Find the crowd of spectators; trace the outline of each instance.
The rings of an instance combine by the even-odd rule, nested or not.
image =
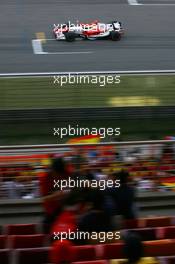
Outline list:
[[[124,169],[129,172],[138,191],[144,191],[148,190],[155,191],[163,191],[175,188],[175,159],[173,146],[148,145],[146,146],[140,145],[142,146],[125,146],[117,148],[113,147],[83,148],[68,149],[61,153],[57,154],[48,154],[43,157],[28,159],[28,155],[25,155],[21,162],[20,158],[16,156],[16,164],[14,157],[12,163],[5,159],[0,159],[0,197],[12,199],[19,198],[36,198],[40,196],[40,194],[38,186],[40,175],[48,172],[52,159],[56,156],[61,155],[68,164],[69,162],[69,169],[75,170],[77,172],[81,173],[81,177],[88,173],[90,178],[92,176],[98,179],[104,179],[108,177],[113,173]]]
[[[78,237],[71,239],[71,237],[61,240],[58,234],[72,232],[82,232],[90,234],[95,232],[96,234],[103,233],[117,234],[118,238],[124,241],[124,254],[129,264],[138,264],[157,263],[156,259],[143,259],[144,254],[141,240],[134,232],[120,233],[116,233],[122,226],[124,220],[133,220],[137,218],[139,214],[135,201],[136,193],[142,190],[162,191],[160,190],[174,189],[173,184],[175,166],[174,151],[171,146],[162,147],[158,146],[151,147],[146,146],[131,148],[129,146],[116,149],[108,146],[109,147],[90,148],[84,148],[71,150],[56,154],[50,154],[36,158],[32,158],[32,162],[27,156],[22,158],[22,164],[16,156],[16,163],[13,158],[13,163],[0,160],[0,198],[17,199],[21,199],[41,198],[44,210],[44,216],[42,224],[44,232],[52,237],[51,242],[50,261],[54,264],[58,264],[69,263],[69,257],[72,253],[73,245],[81,245],[99,242],[99,237],[92,241],[92,237],[85,237],[83,240]],[[80,180],[85,182],[84,187],[77,186],[71,187],[67,184],[65,188],[61,189],[60,185],[54,184],[63,181],[67,181],[69,179],[77,181]],[[106,184],[100,190],[98,183],[95,187],[88,184],[94,182],[102,182]],[[108,235],[104,242],[110,242]],[[169,179],[167,186],[163,181]],[[110,180],[110,187],[105,183]],[[113,183],[118,183],[117,188]],[[68,252],[63,255],[62,252]]]
[[[43,203],[45,210],[45,217],[43,223],[44,231],[50,234],[52,238],[51,242],[52,248],[50,252],[50,261],[55,264],[64,263],[69,263],[70,256],[72,256],[73,245],[81,245],[95,243],[92,239],[75,237],[72,240],[70,236],[62,241],[59,235],[62,234],[82,232],[85,234],[89,233],[90,234],[94,233],[98,234],[102,232],[111,234],[120,228],[124,219],[137,219],[137,212],[135,202],[135,188],[132,183],[129,173],[125,170],[112,174],[110,178],[113,182],[117,179],[120,183],[119,188],[106,188],[103,190],[86,186],[83,188],[76,187],[71,190],[69,187],[64,190],[49,188],[54,179],[66,180],[69,176],[72,179],[81,177],[81,170],[79,169],[75,171],[64,162],[62,158],[55,158],[49,172],[41,177],[41,191],[43,194]],[[144,256],[142,243],[137,234],[129,232],[118,236],[125,242],[124,251],[125,256],[130,264],[143,263],[158,263],[155,259],[148,259],[143,261],[142,257]],[[97,176],[86,170],[83,173],[83,179],[87,181],[99,180]],[[109,237],[108,236],[104,242],[108,242]],[[55,241],[54,234],[57,234]],[[96,243],[98,243],[98,239],[96,237]]]

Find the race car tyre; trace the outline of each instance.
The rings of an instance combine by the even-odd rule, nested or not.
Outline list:
[[[86,37],[87,40],[93,40],[91,41],[98,39],[95,37]]]
[[[76,35],[75,33],[71,32],[66,32],[65,34],[65,38],[67,42],[71,42],[75,41]]]
[[[119,41],[121,38],[121,34],[120,33],[115,31],[111,31],[110,34],[111,40],[114,41]]]

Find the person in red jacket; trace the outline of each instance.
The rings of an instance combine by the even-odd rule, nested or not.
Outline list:
[[[67,264],[72,262],[72,259],[74,259],[74,252],[73,243],[71,241],[67,240],[62,241],[58,240],[53,243],[53,244],[49,254],[49,261],[54,264]]]
[[[62,180],[67,179],[71,176],[73,172],[73,168],[69,165],[64,162],[63,158],[59,158],[53,159],[51,167],[49,171],[39,176],[40,182],[40,190],[45,211],[45,217],[43,222],[44,226],[44,230],[47,234],[49,231],[51,226],[55,219],[60,213],[61,212],[65,197],[66,197],[69,190],[61,190],[58,188],[54,186],[54,181],[57,182],[58,180]]]
[[[76,190],[72,190],[69,194],[65,201],[64,206],[64,208],[60,215],[56,218],[50,229],[50,233],[53,239],[52,240],[51,251],[50,249],[49,258],[50,262],[54,264],[69,263],[73,261],[74,259],[75,252],[73,250],[73,245],[75,245],[75,240],[71,240],[68,234],[76,232],[78,227],[77,222],[79,221],[77,221],[81,206],[81,197],[80,192]]]

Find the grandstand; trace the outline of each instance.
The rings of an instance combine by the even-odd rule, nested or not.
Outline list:
[[[0,261],[4,264],[26,264],[30,263],[37,264],[50,264],[49,253],[51,246],[50,234],[45,234],[41,222],[43,215],[43,210],[41,204],[41,195],[39,189],[39,178],[42,174],[47,172],[53,158],[61,155],[67,161],[83,169],[92,171],[97,174],[106,175],[126,169],[130,172],[132,182],[137,190],[138,218],[131,220],[123,220],[120,226],[120,231],[123,235],[127,230],[132,230],[139,234],[143,242],[145,257],[155,257],[161,263],[175,263],[175,229],[174,206],[175,195],[174,191],[175,187],[175,176],[174,141],[167,140],[163,141],[129,142],[92,144],[63,145],[14,146],[0,147],[0,199],[1,214],[0,241]],[[123,250],[123,239],[103,243],[91,241],[85,245],[74,245],[73,248],[74,253],[69,261],[74,264],[116,264],[121,263],[124,257]],[[77,154],[77,148],[80,155],[84,158],[77,163],[75,157]]]

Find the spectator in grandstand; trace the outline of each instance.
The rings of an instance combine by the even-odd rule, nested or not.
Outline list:
[[[144,257],[144,249],[140,236],[136,233],[132,231],[129,231],[124,237],[124,247],[123,249],[124,257],[128,260],[120,262],[123,264],[125,263],[132,264],[156,264],[160,263],[154,258],[150,257]]]
[[[7,176],[4,176],[4,177],[1,184],[1,189],[3,192],[3,197],[10,199],[16,199],[21,198],[20,193],[18,189],[18,184],[16,182],[15,175],[13,176],[12,174],[9,178],[8,174]]]
[[[81,149],[77,148],[78,149],[74,150],[74,154],[72,158],[72,161],[74,165],[76,170],[78,170],[82,167],[80,166],[84,164],[87,162],[87,159],[86,159],[84,154],[83,153]]]
[[[76,179],[85,180],[90,180],[88,181],[95,179],[95,175],[94,173],[89,166],[84,164],[85,165],[81,165],[78,170],[77,168],[72,176],[72,178]]]
[[[170,161],[173,159],[174,159],[174,150],[172,145],[167,145],[167,144],[163,147],[162,152],[161,162],[162,161],[167,161],[165,160]]]
[[[3,191],[3,196],[4,198],[13,199],[19,199],[24,197],[22,196],[26,193],[25,182],[25,177],[21,176],[18,172],[16,167],[14,166],[15,167],[8,166],[5,170],[2,180],[1,187],[2,193]]]
[[[116,174],[116,179],[119,179],[120,181],[120,187],[111,189],[110,192],[109,192],[115,204],[115,207],[116,215],[120,215],[125,219],[132,219],[136,218],[136,214],[135,197],[135,192],[133,187],[128,183],[129,173],[126,171],[122,170],[122,171]]]
[[[107,174],[106,176],[106,180],[111,182],[112,180],[114,185],[109,187],[106,184],[105,192],[104,190],[105,196],[105,205],[108,215],[109,213],[112,217],[115,216],[116,216],[116,202],[114,198],[115,198],[116,193],[115,180],[117,180],[117,174],[112,172],[109,172],[108,176]]]
[[[51,249],[49,253],[49,260],[50,258],[51,263],[58,264],[65,263],[69,263],[72,261],[73,257],[73,250],[72,246],[79,241],[76,238],[68,235],[71,231],[72,234],[75,234],[77,232],[78,228],[78,223],[77,219],[79,214],[81,210],[82,202],[84,203],[84,197],[82,200],[82,190],[78,189],[74,189],[69,193],[65,199],[63,209],[59,216],[57,217],[52,225],[50,233],[52,237],[52,240]]]
[[[38,198],[39,196],[39,182],[37,178],[35,177],[28,177],[28,178],[27,180],[27,176],[25,182],[25,187],[24,189],[25,191],[22,196],[23,199],[31,199]]]
[[[97,168],[98,169],[94,169],[94,178],[97,180],[106,180],[107,179],[107,175],[104,173],[103,172],[101,169]]]
[[[78,228],[80,231],[87,232],[98,232],[96,233],[102,232],[106,232],[111,231],[114,229],[113,227],[111,215],[107,213],[106,204],[106,199],[104,191],[103,191],[96,189],[88,189],[90,190],[86,190],[85,205],[86,209],[79,219],[78,224]]]
[[[82,191],[79,189],[73,189],[69,194],[68,193],[66,198],[65,196],[64,202],[61,213],[58,215],[57,216],[54,222],[52,223],[51,230],[50,234],[53,235],[55,231],[56,233],[60,232],[68,232],[68,230],[72,231],[76,231],[77,227],[78,227],[77,222],[77,218],[81,207],[82,201],[82,194],[81,196]]]
[[[71,241],[67,240],[62,241],[58,240],[56,241],[55,241],[51,248],[51,250],[49,252],[49,259],[51,263],[56,264],[67,264],[71,263],[74,258],[74,255],[76,255],[74,250],[73,243]]]
[[[54,186],[54,179],[55,181],[56,182],[71,177],[72,171],[72,167],[65,163],[62,157],[58,158],[56,158],[52,160],[52,164],[50,170],[40,175],[39,180],[40,178],[40,191],[43,199],[43,203],[45,210],[45,217],[43,222],[44,230],[47,234],[49,232],[51,225],[60,213],[62,209],[62,205],[65,198],[68,192],[68,190],[60,190],[60,188],[56,186],[56,189]]]
[[[97,189],[86,188],[84,189],[80,188],[80,189],[76,188],[78,189],[74,189],[70,192],[65,200],[62,212],[61,213],[54,222],[51,229],[51,235],[55,232],[66,232],[71,231],[87,232],[89,233],[94,232],[98,233],[103,232],[113,231],[114,229],[112,224],[112,220],[111,216],[107,212],[105,206],[105,197],[104,192]],[[88,243],[90,238],[86,237],[85,239],[76,238],[71,242],[78,244],[84,244]]]

